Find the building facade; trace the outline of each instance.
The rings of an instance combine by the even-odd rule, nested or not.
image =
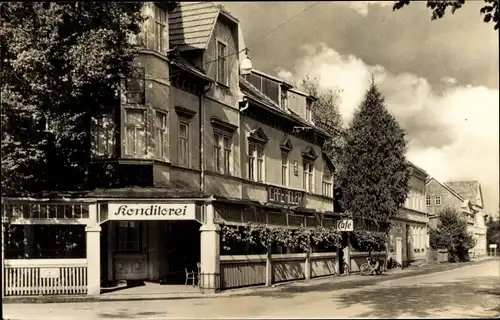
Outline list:
[[[310,105],[314,98],[277,79],[256,72],[244,77],[240,73],[240,54],[243,50],[238,20],[221,7],[208,2],[169,3],[144,3],[143,11],[147,17],[140,35],[134,40],[141,49],[134,63],[134,72],[123,82],[121,100],[107,108],[106,112],[92,121],[92,148],[91,187],[89,191],[63,194],[55,198],[37,199],[3,199],[3,235],[7,243],[3,258],[5,267],[2,271],[7,295],[28,295],[41,293],[40,278],[49,279],[52,292],[99,294],[101,286],[113,285],[120,280],[158,280],[184,283],[184,270],[199,269],[201,287],[217,290],[221,282],[221,252],[220,225],[256,223],[297,228],[301,225],[312,227],[334,223],[333,202],[333,165],[320,149],[328,135],[312,123]],[[19,277],[33,280],[20,286]],[[58,240],[51,239],[55,233],[66,234]],[[68,279],[74,276],[79,280],[69,285]]]
[[[485,222],[486,216],[483,210],[483,203],[481,187],[479,181],[463,181],[442,183],[432,177],[426,183],[426,205],[431,218],[431,228],[437,228],[437,219],[440,211],[447,207],[454,208],[460,213],[467,222],[468,228],[468,232],[473,234],[476,241],[476,246],[472,249],[476,254],[481,255],[486,254],[486,229]]]
[[[389,234],[389,256],[396,260],[402,266],[414,261],[427,259],[427,253],[429,246],[428,226],[429,220],[426,206],[425,205],[425,182],[429,175],[422,169],[411,163],[410,191],[406,200],[396,217],[393,218],[391,230]]]

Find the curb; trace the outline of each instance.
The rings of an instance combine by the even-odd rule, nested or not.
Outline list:
[[[367,282],[372,282],[378,280],[389,280],[403,278],[411,276],[417,276],[452,270],[467,266],[475,265],[495,260],[494,258],[490,258],[477,261],[465,262],[454,264],[449,263],[437,265],[427,269],[411,269],[406,272],[402,272],[388,273],[388,278],[380,278],[376,276],[368,276],[361,278],[352,278],[348,276],[328,276],[306,280],[299,280],[276,283],[272,287],[260,286],[250,287],[238,289],[230,289],[217,293],[200,293],[185,295],[174,295],[154,296],[148,295],[124,297],[96,296],[43,296],[21,297],[3,297],[2,303],[9,304],[34,304],[57,303],[87,303],[106,302],[129,301],[146,301],[169,300],[196,299],[204,299],[245,296],[251,293],[276,291],[299,283],[312,285],[319,284],[326,281],[326,279],[347,279],[336,283],[351,283],[356,284]],[[336,282],[329,282],[334,285]]]

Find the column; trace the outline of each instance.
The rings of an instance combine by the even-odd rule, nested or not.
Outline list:
[[[213,205],[211,203],[204,206],[206,221],[200,228],[201,254],[201,265],[200,284],[203,290],[207,290],[210,292],[215,292],[219,289],[220,285],[220,226],[214,223],[215,214]]]
[[[101,228],[97,220],[97,211],[96,204],[91,204],[89,207],[89,215],[90,221],[86,228],[86,245],[87,267],[87,295],[99,295],[100,293],[101,276],[100,259],[100,234]]]
[[[273,282],[273,275],[272,256],[272,251],[271,247],[268,247],[267,249],[266,260],[266,286],[272,286]]]

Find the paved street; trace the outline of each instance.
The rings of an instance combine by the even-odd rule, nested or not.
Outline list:
[[[496,260],[427,275],[384,280],[384,276],[364,284],[353,282],[329,283],[323,280],[319,281],[305,282],[278,287],[271,290],[247,290],[236,296],[198,299],[78,303],[20,304],[7,304],[3,305],[4,319],[146,319],[185,318],[219,318],[242,317],[256,318],[299,317],[307,318],[312,317],[370,317],[381,318],[416,317],[420,318],[433,317],[450,317],[454,318],[473,317],[492,317],[500,315],[500,262]]]

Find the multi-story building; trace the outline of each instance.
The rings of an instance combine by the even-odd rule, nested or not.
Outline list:
[[[392,226],[389,236],[389,255],[399,263],[404,265],[416,260],[425,260],[427,257],[427,251],[429,247],[428,226],[429,220],[425,204],[425,184],[428,174],[422,169],[411,163],[410,191],[405,202],[398,212],[397,216],[392,219]]]
[[[200,268],[202,285],[215,289],[219,286],[220,260],[220,223],[243,225],[248,222],[289,227],[315,226],[333,216],[333,165],[320,149],[328,135],[311,122],[311,104],[314,98],[277,79],[256,71],[243,77],[240,71],[240,53],[244,51],[238,20],[221,7],[208,2],[194,2],[178,3],[153,2],[143,4],[146,17],[142,33],[134,40],[141,49],[135,61],[133,74],[123,81],[121,100],[109,106],[103,115],[93,120],[91,191],[46,199],[6,199],[4,210],[11,226],[18,226],[18,236],[27,238],[28,244],[19,248],[10,243],[6,249],[6,283],[18,274],[46,266],[55,269],[57,281],[66,281],[61,272],[78,273],[73,292],[99,294],[101,285],[121,280],[151,280],[184,278],[184,270]],[[71,230],[72,240],[50,240],[56,229],[61,233]],[[5,289],[7,295],[26,294],[8,285]],[[29,293],[42,289],[31,283]],[[43,276],[31,272],[27,277],[38,278]],[[49,226],[53,232],[39,231]]]
[[[468,226],[468,232],[472,233],[476,240],[476,245],[473,250],[480,255],[486,254],[486,236],[485,215],[482,211],[483,205],[481,186],[478,181],[463,181],[442,183],[432,177],[426,183],[426,206],[431,218],[430,223],[432,228],[437,228],[437,218],[441,210],[447,207],[454,208],[460,213],[467,222]]]

